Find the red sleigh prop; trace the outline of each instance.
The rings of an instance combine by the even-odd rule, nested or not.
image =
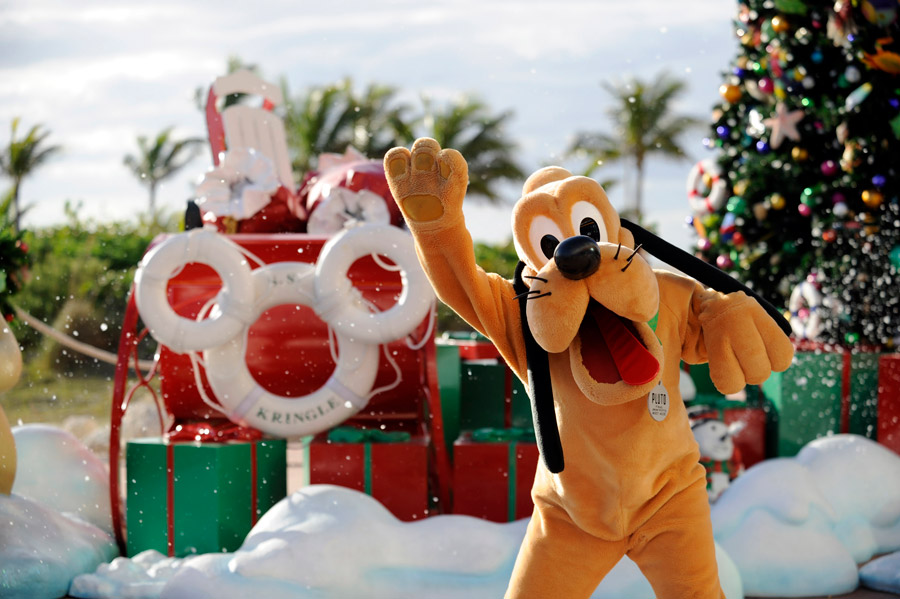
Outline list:
[[[450,464],[445,443],[438,385],[433,333],[426,318],[410,336],[417,340],[429,336],[422,349],[412,350],[403,339],[387,343],[387,350],[395,359],[401,380],[397,386],[374,395],[364,409],[345,423],[360,427],[402,431],[428,437],[430,486],[439,500],[436,511],[450,511]],[[147,375],[140,375],[135,389],[126,390],[129,364],[137,361],[137,347],[147,333],[138,331],[138,312],[133,292],[124,319],[117,366],[111,418],[110,477],[114,527],[121,550],[125,551],[120,495],[119,454],[122,418],[128,402],[138,387],[151,389],[150,382],[158,373],[161,395],[167,412],[174,420],[167,432],[176,435],[185,431],[216,441],[219,433],[236,427],[203,401],[196,384],[192,365],[188,357],[161,346],[157,366]],[[280,305],[265,311],[248,332],[247,366],[258,383],[271,393],[299,398],[321,387],[334,368],[328,341],[328,327],[308,306]],[[268,264],[275,262],[315,262],[327,239],[298,234],[240,234],[229,238]],[[168,282],[167,292],[169,303],[179,315],[193,319],[219,290],[221,283],[215,272],[205,265],[190,263]],[[383,270],[371,257],[356,261],[347,276],[367,300],[381,310],[391,307],[402,290],[400,273]],[[374,389],[390,385],[398,375],[382,355]],[[242,429],[248,438],[258,436],[258,430]],[[207,397],[215,397],[204,382]]]

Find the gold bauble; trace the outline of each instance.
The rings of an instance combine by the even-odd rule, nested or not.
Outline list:
[[[809,154],[807,150],[801,147],[794,146],[791,151],[791,155],[794,160],[798,162],[802,162],[808,159]]]
[[[874,190],[864,190],[861,195],[863,201],[868,207],[873,208],[877,208],[882,204],[884,199],[883,195],[880,191]]]
[[[773,30],[778,33],[783,33],[787,31],[790,27],[788,21],[784,18],[778,15],[771,18],[771,25]]]
[[[770,195],[769,201],[772,208],[776,210],[781,210],[785,208],[786,202],[784,196],[778,193]]]
[[[740,87],[736,85],[728,84],[722,84],[719,89],[720,94],[726,102],[734,104],[741,100],[742,93]]]
[[[744,196],[745,193],[749,185],[749,180],[743,179],[735,183],[733,189],[734,195],[739,196]]]

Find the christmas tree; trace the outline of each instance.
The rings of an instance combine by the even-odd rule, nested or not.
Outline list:
[[[740,49],[719,90],[724,102],[714,108],[712,134],[706,142],[716,155],[694,166],[687,183],[699,255],[743,280],[769,300],[790,310],[796,336],[828,342],[892,346],[900,333],[900,179],[900,29],[897,0],[839,0],[835,4],[798,0],[741,0],[735,25]]]

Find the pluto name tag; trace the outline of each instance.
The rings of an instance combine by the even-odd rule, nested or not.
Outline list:
[[[651,416],[655,421],[660,422],[665,419],[669,411],[669,396],[667,391],[660,381],[657,386],[651,390],[648,396],[648,410]]]

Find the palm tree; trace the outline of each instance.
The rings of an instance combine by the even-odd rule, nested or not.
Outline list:
[[[636,77],[622,84],[603,83],[604,89],[612,96],[613,102],[608,113],[615,127],[613,135],[601,132],[583,132],[578,134],[568,153],[587,158],[591,161],[584,174],[589,175],[605,162],[624,161],[627,167],[633,167],[635,180],[631,211],[638,222],[642,220],[642,200],[646,158],[652,154],[675,159],[688,158],[677,139],[689,129],[700,124],[699,120],[689,116],[672,114],[674,100],[685,91],[685,83],[662,73],[649,83]]]
[[[172,126],[157,134],[153,141],[149,142],[146,136],[138,136],[137,141],[140,153],[136,156],[128,154],[123,162],[149,190],[149,213],[154,216],[156,212],[156,190],[160,182],[171,177],[190,162],[196,156],[199,144],[204,141],[199,138],[190,138],[177,140],[172,138]]]
[[[285,126],[289,146],[293,154],[293,169],[301,173],[314,169],[317,156],[324,152],[342,153],[350,144],[370,158],[381,158],[391,147],[410,143],[413,138],[411,122],[407,116],[408,106],[396,102],[396,90],[388,86],[372,84],[360,95],[354,91],[352,80],[346,78],[340,83],[309,88],[304,94],[288,102],[285,117]],[[281,85],[286,90],[286,82]]]
[[[12,120],[10,142],[0,155],[0,170],[13,181],[12,192],[12,204],[14,209],[13,226],[17,233],[20,229],[20,223],[23,212],[20,206],[20,191],[22,180],[61,149],[60,146],[48,146],[44,143],[50,132],[41,130],[42,125],[34,125],[22,139],[16,139],[20,120],[17,116]]]
[[[509,111],[496,115],[491,114],[489,107],[477,98],[465,97],[439,110],[434,110],[428,100],[424,100],[425,108],[424,126],[425,134],[436,139],[442,147],[456,149],[464,156],[469,166],[469,193],[486,199],[490,202],[497,202],[501,198],[496,187],[502,180],[522,181],[525,173],[511,157],[516,145],[505,135],[504,124],[513,115]]]

